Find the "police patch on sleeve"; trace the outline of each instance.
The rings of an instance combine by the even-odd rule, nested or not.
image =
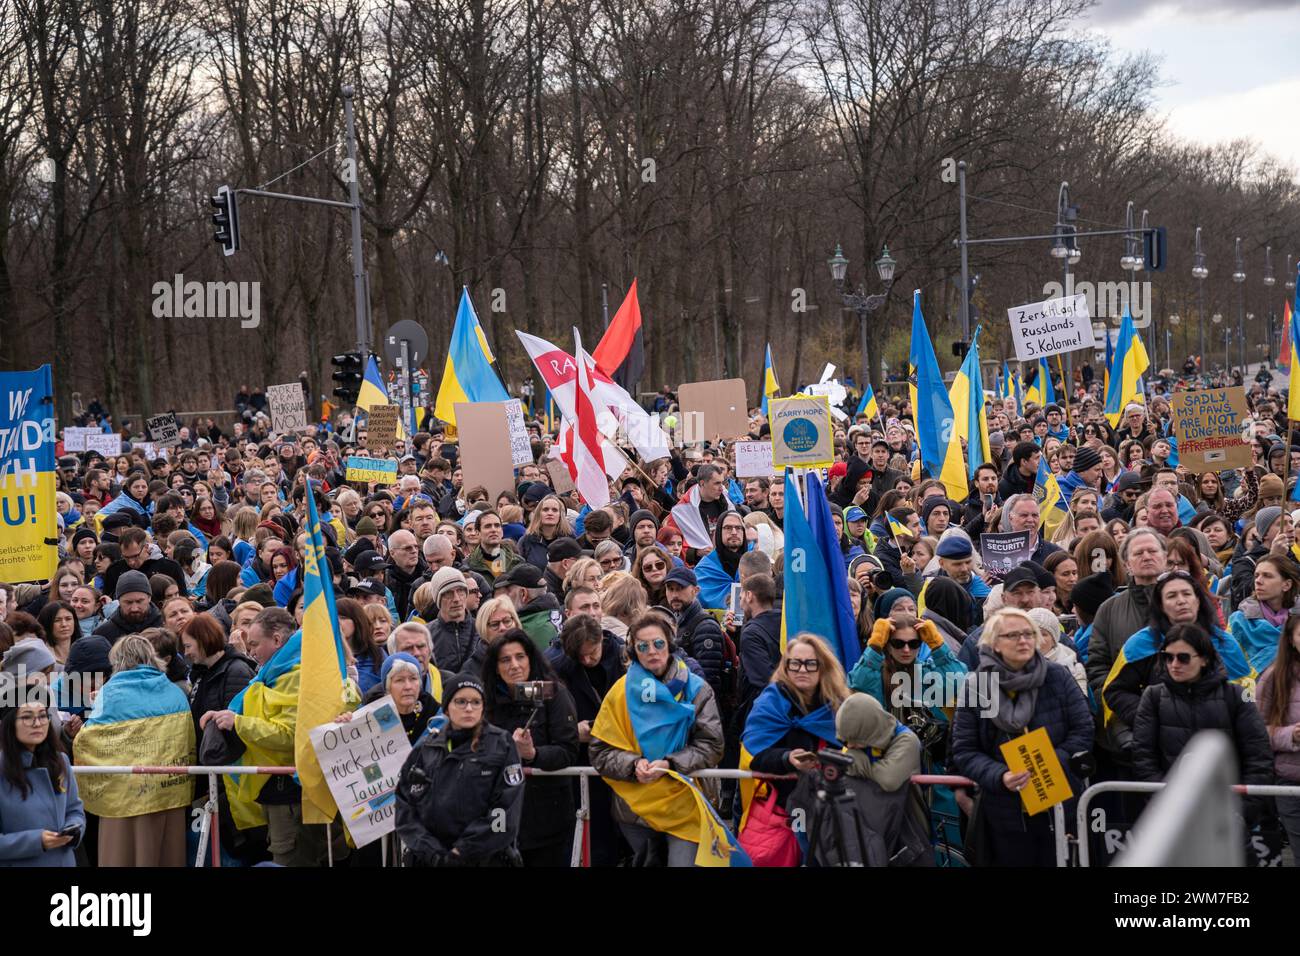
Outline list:
[[[524,778],[521,765],[517,763],[506,767],[504,773],[506,783],[510,786],[516,786],[521,784]]]

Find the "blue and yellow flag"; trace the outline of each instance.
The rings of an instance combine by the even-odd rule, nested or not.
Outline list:
[[[910,530],[910,529],[897,520],[892,514],[886,512],[887,523],[890,531],[895,540],[895,545],[899,544],[898,539],[899,535],[904,535],[913,538],[915,537]]]
[[[696,717],[693,702],[703,682],[678,659],[667,682],[659,680],[635,662],[607,693],[591,731],[593,737],[616,749],[639,755],[652,762],[684,748]],[[696,866],[712,867],[751,866],[752,862],[692,779],[675,771],[667,771],[649,783],[603,778],[634,813],[657,831],[697,844]]]
[[[0,373],[0,530],[0,580],[13,583],[51,579],[58,565],[54,414],[51,367],[46,364],[33,371]]]
[[[954,414],[954,432],[956,437],[966,441],[967,475],[972,478],[980,465],[992,460],[989,443],[984,394],[978,347],[979,327],[977,327],[969,350],[949,392]]]
[[[455,403],[507,401],[510,397],[492,367],[494,359],[472,305],[467,288],[463,288],[443,375],[437,395],[434,411],[436,416],[455,427]]]
[[[1104,724],[1109,724],[1115,716],[1105,699],[1105,691],[1124,668],[1130,664],[1151,657],[1160,650],[1161,635],[1150,627],[1145,627],[1128,637],[1117,656],[1103,684],[1101,699]],[[1236,638],[1215,625],[1210,636],[1213,645],[1225,669],[1229,681],[1253,690],[1258,675]]]
[[[1011,398],[1016,400],[1017,413],[1020,412],[1020,401],[1019,390],[1013,380],[1006,361],[1004,359],[1000,378],[997,385],[997,395],[1000,400]]]
[[[772,362],[770,343],[766,346],[763,374],[763,395],[761,405],[761,413],[766,417],[768,413],[768,402],[770,398],[779,396],[780,389]]]
[[[1121,324],[1106,392],[1105,415],[1112,428],[1118,427],[1126,406],[1131,403],[1145,404],[1142,376],[1149,367],[1149,360],[1140,336],[1136,334],[1131,314],[1126,309]]]
[[[359,389],[356,407],[367,410],[376,405],[386,405],[391,404],[374,355],[370,356],[363,380]],[[399,416],[397,435],[398,440],[407,438],[406,430]]]
[[[863,395],[854,417],[865,414],[870,418],[880,418],[880,412],[873,388],[869,381],[864,386]]]
[[[236,714],[235,731],[246,748],[237,763],[248,768],[294,765],[295,728],[299,694],[302,632],[298,631],[260,668],[254,678],[231,702],[228,708]],[[233,819],[238,829],[247,829],[266,824],[265,812],[256,799],[269,778],[266,774],[250,773],[224,776],[224,783]]]
[[[944,483],[948,496],[956,501],[967,498],[967,484],[960,444],[955,438],[954,414],[920,306],[920,289],[914,292],[914,304],[909,362],[909,389],[923,466],[931,476],[936,476]]]
[[[1033,493],[1039,508],[1040,518],[1043,524],[1042,533],[1044,538],[1049,539],[1067,515],[1067,512],[1057,505],[1063,498],[1057,478],[1051,471],[1048,462],[1047,457],[1044,453],[1040,458],[1040,462],[1035,481]]]
[[[73,745],[74,764],[86,766],[188,766],[195,763],[195,731],[187,697],[158,668],[143,666],[115,673],[102,689]],[[88,812],[111,818],[131,817],[188,806],[193,798],[193,778],[186,775],[84,775],[78,777],[79,792]]]
[[[330,573],[313,492],[305,495],[307,505],[307,539],[302,571],[304,616],[302,626],[299,696],[294,745],[297,774],[303,789],[303,823],[327,823],[335,818],[337,807],[326,783],[310,738],[311,729],[333,721],[342,711],[352,709],[344,696],[346,665]]]
[[[1037,363],[1034,383],[1024,393],[1024,403],[1034,402],[1042,408],[1058,402],[1049,368],[1045,359],[1041,357]]]
[[[826,703],[806,714],[792,714],[789,702],[776,684],[768,684],[754,701],[743,728],[739,770],[749,770],[754,756],[775,745],[792,729],[799,729],[810,733],[833,749],[842,749],[843,745],[837,738],[834,714]],[[742,800],[742,817],[738,832],[743,833],[752,801],[755,795],[768,786],[766,782],[749,778],[740,780],[739,789]]]

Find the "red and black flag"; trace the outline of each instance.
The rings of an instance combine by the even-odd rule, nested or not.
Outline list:
[[[645,368],[645,354],[641,315],[637,295],[636,278],[593,354],[597,367],[633,396]]]

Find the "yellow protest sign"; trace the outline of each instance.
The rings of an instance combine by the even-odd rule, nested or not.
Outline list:
[[[1014,773],[1029,771],[1030,779],[1020,793],[1026,812],[1031,816],[1048,809],[1073,797],[1072,788],[1045,729],[1041,727],[1000,745],[1003,757],[1010,771]]]
[[[395,484],[397,480],[397,464],[396,460],[390,460],[351,456],[346,463],[345,480],[351,482],[385,484]]]

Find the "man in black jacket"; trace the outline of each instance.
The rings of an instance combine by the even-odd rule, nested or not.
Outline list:
[[[407,618],[411,609],[411,597],[428,572],[428,567],[424,564],[416,536],[412,531],[401,529],[391,535],[388,542],[388,548],[391,565],[387,568],[384,583],[393,596],[400,622]]]
[[[434,593],[434,604],[437,608],[437,617],[426,626],[434,647],[434,663],[437,667],[457,673],[479,673],[487,649],[476,630],[474,622],[467,614],[468,588],[463,572],[451,567],[445,567],[436,572],[431,581]]]
[[[708,682],[716,694],[721,693],[724,659],[724,639],[721,626],[714,617],[706,613],[698,599],[699,587],[694,571],[686,567],[679,567],[670,572],[665,581],[666,595],[670,607],[677,616],[678,626],[676,643],[699,663]]]
[[[999,483],[998,494],[1004,501],[1016,494],[1032,494],[1040,460],[1041,450],[1038,444],[1032,441],[1021,441],[1012,450],[1012,460]]]
[[[108,567],[104,573],[103,592],[116,594],[119,577],[132,569],[143,574],[146,580],[154,574],[165,574],[176,582],[181,596],[188,596],[184,573],[178,563],[165,557],[150,558],[150,544],[146,530],[136,527],[129,527],[119,533],[118,544],[121,550],[121,558]]]
[[[768,684],[781,659],[780,636],[781,612],[774,607],[777,596],[776,584],[768,574],[756,574],[746,578],[742,592],[742,607],[746,618],[740,632],[739,651],[744,679],[743,697],[745,704],[757,697]]]
[[[162,615],[152,602],[152,592],[148,578],[141,571],[129,570],[119,576],[114,593],[118,608],[111,617],[95,629],[94,636],[103,637],[115,644],[123,636],[139,633],[147,628],[164,626]]]

